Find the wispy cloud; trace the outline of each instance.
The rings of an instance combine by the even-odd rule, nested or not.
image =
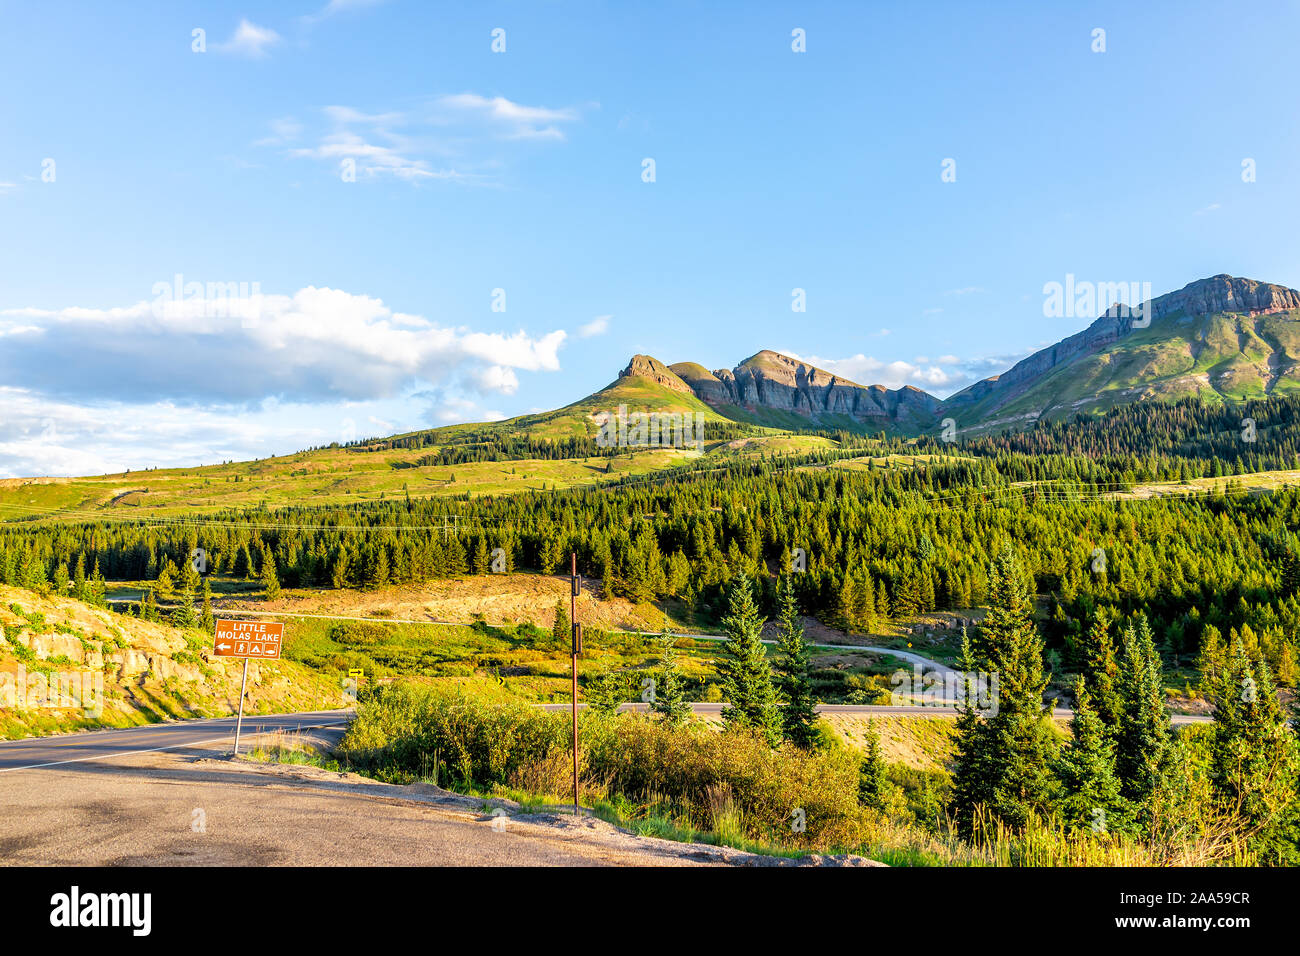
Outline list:
[[[565,139],[559,124],[576,122],[579,118],[579,112],[573,108],[554,109],[517,103],[500,96],[486,97],[471,93],[442,96],[437,102],[440,107],[475,117],[494,127],[507,138],[520,139]]]
[[[230,39],[223,43],[215,45],[214,49],[219,52],[253,58],[261,58],[266,56],[269,49],[281,42],[281,37],[275,30],[257,25],[243,18]]]
[[[587,338],[597,336],[605,333],[608,329],[609,323],[613,315],[603,315],[595,318],[591,321],[579,327],[577,335],[582,338]]]
[[[272,121],[271,135],[255,142],[257,146],[288,147],[285,154],[292,158],[308,158],[339,164],[350,161],[359,178],[389,177],[414,182],[441,180],[490,185],[501,164],[499,157],[485,155],[484,144],[493,140],[563,140],[556,123],[578,121],[579,110],[525,106],[500,97],[490,98],[469,94],[441,97],[407,110],[370,112],[348,105],[329,105],[320,111],[326,123],[305,145],[291,145],[303,136],[303,125],[291,118]]]

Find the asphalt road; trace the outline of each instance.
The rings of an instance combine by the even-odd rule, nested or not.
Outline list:
[[[233,745],[236,717],[167,722],[122,729],[104,730],[0,742],[0,773],[102,760],[136,754],[202,747],[217,749],[223,744],[228,752]],[[266,716],[245,716],[242,731],[246,737],[265,732],[293,731],[311,728],[346,727],[352,712],[336,710]]]
[[[784,860],[756,857],[730,849],[635,837],[594,818],[557,814],[519,814],[505,805],[488,813],[483,800],[451,794],[425,784],[398,787],[317,768],[274,765],[227,759],[233,739],[233,720],[224,718],[0,743],[0,865],[322,866],[391,865],[553,866],[576,865],[781,865]],[[337,738],[348,715],[336,712],[245,718],[245,733],[305,730],[304,736]]]
[[[227,759],[233,740],[233,717],[0,742],[0,865],[259,865],[339,866],[346,865],[674,865],[783,865],[781,859],[750,856],[733,850],[631,836],[596,819],[562,814],[522,815],[512,807],[486,808],[482,800],[455,795],[424,784],[398,787],[311,767],[282,766]],[[347,711],[246,717],[244,731],[250,745],[258,734],[302,731],[305,737],[337,739],[351,714]],[[950,718],[949,708],[825,705],[823,711]],[[717,713],[721,704],[695,704],[696,712]]]

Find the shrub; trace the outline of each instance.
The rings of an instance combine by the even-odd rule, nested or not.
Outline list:
[[[609,717],[583,713],[579,772],[588,798],[629,800],[637,804],[667,805],[679,819],[698,829],[714,829],[725,822],[726,840],[743,837],[809,848],[851,847],[862,840],[862,814],[857,803],[857,762],[841,747],[813,753],[788,746],[774,749],[755,736],[736,732],[719,733],[700,726],[675,727],[636,713]],[[381,687],[358,707],[358,716],[339,746],[339,754],[358,767],[388,778],[414,778],[436,758],[446,778],[456,784],[480,789],[507,788],[559,796],[568,794],[571,778],[571,730],[568,716],[509,701],[487,701],[445,689],[393,685]]]

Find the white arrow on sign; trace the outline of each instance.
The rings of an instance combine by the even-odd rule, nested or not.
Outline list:
[[[228,649],[232,646],[227,643],[221,643],[217,645],[218,649],[224,650]]]

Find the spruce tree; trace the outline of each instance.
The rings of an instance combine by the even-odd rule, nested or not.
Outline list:
[[[1090,698],[1097,715],[1110,733],[1118,727],[1122,710],[1122,704],[1117,687],[1118,671],[1113,644],[1104,617],[1095,613],[1082,640],[1081,655],[1081,673],[1090,691]]]
[[[776,676],[775,682],[781,696],[781,710],[782,732],[785,739],[801,748],[811,748],[818,739],[813,726],[817,718],[816,709],[817,702],[813,694],[810,673],[811,668],[809,650],[804,635],[804,628],[790,577],[784,576],[778,588],[778,647],[780,654],[775,663]]]
[[[602,716],[612,716],[616,714],[620,705],[629,700],[630,690],[627,676],[620,672],[608,672],[584,685],[583,697],[589,711]]]
[[[1127,816],[1126,809],[1114,771],[1114,752],[1108,729],[1095,708],[1084,677],[1080,677],[1076,683],[1074,713],[1071,725],[1071,742],[1062,753],[1057,765],[1057,774],[1064,792],[1060,808],[1065,824],[1072,829],[1096,832],[1110,832],[1123,829]]]
[[[567,608],[563,598],[558,598],[555,606],[552,630],[552,640],[561,648],[567,648],[571,646],[572,640],[572,626]]]
[[[267,600],[277,600],[282,592],[273,555],[264,545],[262,551],[262,559],[261,580]]]
[[[995,780],[994,769],[989,767],[989,755],[985,740],[984,724],[977,709],[976,691],[977,665],[970,639],[963,627],[961,649],[956,665],[962,682],[962,689],[958,700],[954,752],[951,808],[960,832],[967,837],[973,835],[977,814],[994,803]]]
[[[91,578],[87,587],[87,603],[100,607],[106,607],[106,582],[100,570],[98,558],[96,558]]]
[[[205,633],[212,634],[215,630],[215,621],[211,603],[212,595],[211,582],[205,577],[202,582],[202,606],[200,622],[200,627]]]
[[[1122,795],[1130,802],[1143,820],[1148,819],[1152,806],[1152,799],[1160,786],[1170,746],[1170,721],[1164,705],[1161,664],[1149,626],[1144,616],[1139,615],[1137,628],[1131,622],[1125,627],[1120,665],[1120,693],[1123,709],[1116,738],[1116,772],[1120,780]]]
[[[686,701],[683,677],[675,648],[675,638],[665,633],[659,641],[660,651],[660,661],[654,698],[650,705],[650,711],[660,715],[669,725],[678,726],[685,722],[691,714],[690,704]]]
[[[864,753],[859,766],[858,800],[860,804],[877,810],[883,810],[887,786],[886,768],[881,751],[880,737],[872,722],[868,721],[864,734],[865,742]]]
[[[981,626],[977,642],[963,641],[965,679],[968,690],[958,719],[960,783],[954,778],[954,805],[960,825],[969,833],[979,806],[1014,829],[1024,828],[1031,816],[1047,812],[1053,785],[1051,771],[1057,743],[1041,698],[1049,677],[1043,672],[1042,643],[1031,618],[1032,601],[1019,561],[1010,549],[1004,549],[989,567],[989,610]],[[970,695],[972,665],[986,673],[988,682],[998,681],[990,715],[980,716]]]
[[[764,623],[755,604],[750,579],[742,573],[732,579],[729,589],[729,614],[721,621],[728,638],[723,648],[726,656],[717,663],[722,693],[728,704],[722,711],[723,720],[729,728],[740,728],[754,731],[774,746],[780,741],[781,719],[770,669],[761,639],[761,630]]]
[[[1295,734],[1289,726],[1265,660],[1250,660],[1241,642],[1237,640],[1217,678],[1214,695],[1214,729],[1211,748],[1210,779],[1217,803],[1244,822],[1252,844],[1269,863],[1294,863],[1300,854],[1293,833],[1286,833],[1296,822],[1297,775],[1300,771],[1300,761]]]
[[[171,623],[178,628],[185,629],[193,628],[196,624],[196,618],[194,610],[194,601],[195,597],[193,589],[187,585],[182,585],[177,597],[177,606],[171,615]]]

